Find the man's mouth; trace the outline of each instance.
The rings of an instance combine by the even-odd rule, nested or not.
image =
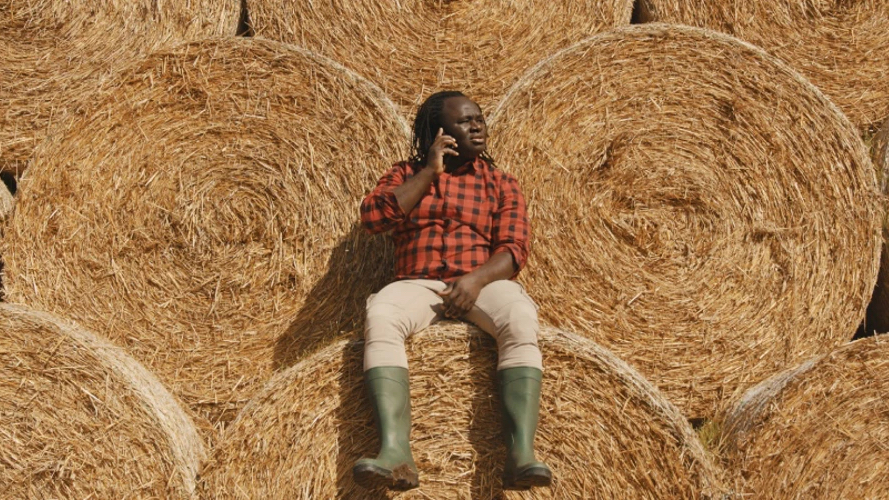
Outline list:
[[[485,138],[481,137],[477,137],[475,138],[471,138],[470,141],[472,144],[481,145],[485,144]]]

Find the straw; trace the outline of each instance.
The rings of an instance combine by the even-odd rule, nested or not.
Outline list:
[[[557,326],[602,334],[594,339],[640,370],[691,418],[718,415],[725,400],[788,365],[829,350],[852,337],[863,316],[875,281],[879,257],[881,208],[872,164],[855,128],[814,86],[764,51],[726,35],[689,27],[646,24],[592,37],[542,62],[522,78],[491,115],[492,151],[500,166],[516,175],[527,196],[534,240],[531,259],[521,277],[541,307],[541,317]]]
[[[849,117],[854,124],[863,130],[889,115],[889,60],[884,56],[889,42],[889,4],[883,0],[857,0],[853,2],[816,0],[714,0],[698,1],[676,0],[639,0],[640,20],[681,24],[717,30],[745,40],[766,50],[796,69],[832,99]]]
[[[407,343],[412,401],[412,451],[420,473],[420,488],[398,496],[363,489],[352,482],[351,468],[357,458],[374,455],[379,445],[362,379],[362,342],[342,341],[314,354],[271,380],[232,424],[202,471],[199,488],[202,498],[378,499],[531,498],[635,498],[644,499],[720,498],[720,473],[701,446],[686,420],[658,391],[621,360],[589,340],[564,331],[544,327],[539,338],[545,364],[540,417],[535,449],[538,458],[547,462],[555,474],[552,487],[523,492],[502,492],[500,477],[505,456],[495,384],[496,350],[493,340],[479,330],[462,323],[446,321],[414,335]]]
[[[730,469],[737,471],[738,494],[752,498],[821,499],[852,498],[868,499],[887,498],[889,487],[885,478],[889,454],[885,445],[889,435],[889,408],[885,398],[889,369],[889,345],[881,336],[852,342],[831,353],[763,382],[737,401],[728,416],[722,443]]]
[[[69,322],[24,307],[0,304],[0,481],[3,498],[36,499],[59,498],[187,498],[194,492],[197,467],[205,454],[196,430],[176,401],[152,374],[118,347]]]
[[[325,2],[278,0],[249,0],[248,5],[251,23],[256,36],[300,45],[336,60],[378,84],[400,107],[405,116],[410,115],[427,96],[437,90],[454,89],[466,92],[484,108],[498,99],[517,77],[542,57],[572,44],[577,40],[608,29],[629,24],[633,2],[629,0],[576,0],[507,2],[402,0],[394,2],[363,0],[331,3]]]
[[[409,140],[407,128],[380,90],[337,64],[296,47],[251,39],[222,39],[197,42],[155,54],[128,67],[95,94],[39,148],[19,186],[17,212],[7,225],[1,253],[5,260],[4,280],[9,301],[29,304],[69,317],[119,343],[150,368],[186,403],[204,428],[233,418],[254,387],[279,366],[286,366],[327,340],[306,334],[317,327],[332,337],[353,330],[362,317],[366,296],[384,286],[392,272],[391,244],[384,238],[370,238],[357,227],[359,202],[394,159],[404,157]]]
[[[124,0],[0,0],[0,101],[4,104],[0,114],[0,171],[21,172],[26,168],[28,159],[51,125],[59,120],[77,100],[97,86],[115,67],[156,49],[189,40],[224,35],[235,36],[240,4],[237,0],[194,0],[188,1]]]

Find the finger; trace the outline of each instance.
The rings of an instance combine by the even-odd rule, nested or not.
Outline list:
[[[437,139],[443,136],[443,128],[440,127],[436,135],[436,139]]]
[[[453,284],[449,284],[445,289],[437,293],[441,296],[444,297],[450,295],[453,290]]]

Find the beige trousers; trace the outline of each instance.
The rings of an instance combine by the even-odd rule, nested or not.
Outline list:
[[[443,299],[436,293],[445,290],[445,282],[434,280],[403,280],[391,283],[367,299],[365,334],[364,370],[384,366],[408,367],[404,344],[407,338],[444,317],[442,309]],[[498,370],[516,367],[534,367],[542,370],[542,361],[537,342],[539,328],[536,305],[519,283],[509,280],[499,280],[489,284],[482,289],[474,306],[462,319],[473,323],[496,340],[498,347]]]

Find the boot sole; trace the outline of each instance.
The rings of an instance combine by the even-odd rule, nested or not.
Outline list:
[[[550,486],[552,481],[552,474],[549,469],[542,467],[530,467],[520,471],[514,475],[508,476],[504,476],[503,481],[503,490],[527,490],[533,487],[537,487]]]
[[[418,487],[419,483],[417,473],[412,470],[408,465],[403,464],[390,471],[390,470],[370,464],[360,464],[353,467],[353,475],[355,482],[366,489],[385,488],[398,491],[404,491]]]

